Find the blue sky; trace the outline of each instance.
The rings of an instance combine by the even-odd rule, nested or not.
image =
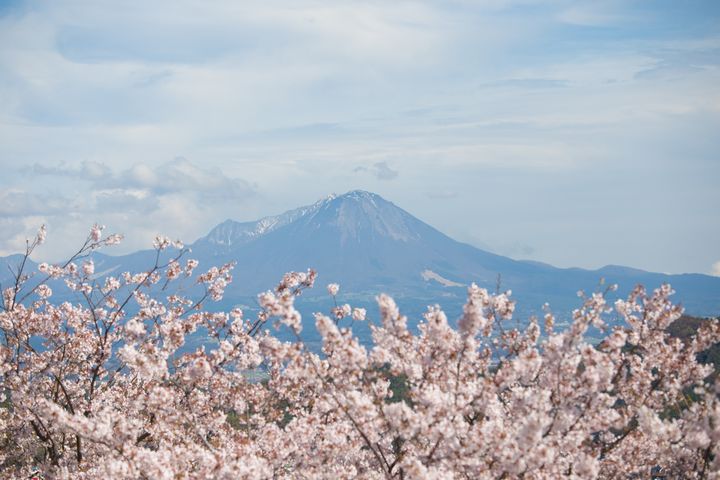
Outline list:
[[[310,1],[302,0],[228,1],[82,2],[60,0],[51,2],[0,1],[0,255],[17,251],[25,238],[45,222],[51,234],[39,257],[57,259],[96,221],[126,234],[125,251],[148,246],[157,232],[192,241],[226,218],[249,220],[312,202],[328,194],[359,188],[374,191],[455,238],[501,254],[567,266],[594,268],[607,264],[623,264],[654,271],[720,273],[720,2],[712,1],[391,1]]]

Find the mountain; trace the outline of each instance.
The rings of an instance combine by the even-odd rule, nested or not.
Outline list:
[[[620,285],[620,294],[625,294],[639,282],[652,289],[667,281],[677,290],[676,299],[684,304],[690,314],[711,315],[720,313],[720,278],[697,274],[667,275],[612,265],[593,271],[576,268],[562,269],[538,262],[520,261],[497,255],[454,240],[376,194],[363,191],[351,191],[341,196],[332,195],[311,205],[253,222],[240,223],[229,220],[219,225],[192,245],[194,255],[206,264],[236,260],[235,283],[228,293],[235,297],[248,297],[273,286],[285,271],[315,268],[319,273],[319,283],[339,282],[347,298],[370,298],[382,291],[425,306],[429,302],[460,303],[465,294],[465,286],[473,282],[490,289],[496,289],[499,277],[501,289],[512,289],[525,311],[538,312],[546,301],[559,310],[568,311],[578,305],[576,293],[579,289],[595,291],[602,280]],[[322,287],[314,294],[325,296]]]
[[[254,222],[242,223],[227,221],[214,228],[209,234],[192,245],[193,255],[212,262],[237,260],[236,276],[239,281],[235,288],[237,293],[250,293],[274,284],[285,271],[315,268],[324,280],[341,282],[345,291],[388,291],[401,294],[427,290],[435,287],[444,288],[444,284],[467,284],[470,280],[495,285],[498,271],[529,272],[538,267],[495,255],[455,241],[377,195],[362,191],[353,191],[343,195],[328,197],[312,205]]]
[[[342,301],[369,305],[379,292],[386,292],[395,296],[399,303],[418,313],[431,303],[441,303],[450,312],[458,312],[465,295],[465,286],[472,282],[495,291],[499,280],[501,290],[512,289],[522,314],[539,313],[543,304],[548,301],[555,311],[568,313],[579,304],[576,294],[578,290],[595,291],[602,280],[620,285],[619,295],[624,295],[639,282],[652,289],[667,281],[677,290],[676,300],[682,302],[689,314],[702,316],[717,315],[720,311],[720,278],[699,274],[667,275],[618,266],[607,266],[595,271],[576,268],[562,269],[538,262],[515,260],[494,254],[454,240],[376,194],[363,191],[352,191],[343,195],[332,195],[313,204],[253,222],[224,221],[191,245],[193,258],[197,258],[203,268],[235,260],[234,282],[227,291],[225,304],[253,305],[257,293],[274,287],[285,271],[313,268],[319,272],[318,285],[340,282]],[[118,257],[95,254],[96,272],[139,271],[152,263],[153,251],[142,251]],[[315,288],[302,298],[307,305],[328,300],[324,288]]]

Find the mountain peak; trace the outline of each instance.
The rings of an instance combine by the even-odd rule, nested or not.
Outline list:
[[[332,193],[323,199],[317,202],[317,204],[333,202],[385,202],[390,203],[379,195],[375,193],[363,190],[355,189],[342,194]]]
[[[359,190],[352,190],[342,195],[338,196],[338,198],[358,200],[375,200],[379,199],[384,200],[381,196],[372,192],[367,191],[357,189]]]
[[[334,195],[328,198],[327,205],[334,205],[341,206],[343,211],[356,207],[368,214],[373,213],[377,215],[381,209],[387,213],[387,210],[400,210],[393,203],[386,200],[379,195],[368,191],[360,190],[353,190],[341,195]]]
[[[341,244],[354,244],[358,242],[369,242],[373,238],[385,237],[397,241],[407,242],[418,238],[418,234],[415,230],[416,220],[403,210],[375,193],[362,190],[353,190],[335,197],[331,200],[326,202],[311,215],[306,217],[306,225],[312,225],[311,229],[316,230],[328,228],[327,234],[340,239]]]

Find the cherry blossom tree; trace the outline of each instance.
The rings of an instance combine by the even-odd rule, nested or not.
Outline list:
[[[689,342],[670,337],[665,330],[683,311],[669,300],[673,290],[666,284],[650,293],[638,286],[627,299],[608,304],[605,291],[583,296],[568,328],[558,329],[549,308],[543,319],[529,318],[526,329],[509,328],[515,305],[508,292],[493,294],[472,284],[457,328],[453,328],[439,306],[430,306],[415,330],[390,297],[379,295],[377,320],[365,310],[336,302],[341,288],[335,283],[326,287],[336,303],[329,315],[315,313],[314,322],[323,339],[322,352],[312,352],[302,341],[303,320],[294,299],[316,281],[315,271],[287,273],[274,290],[259,294],[260,314],[248,319],[240,309],[220,313],[210,308],[231,281],[232,263],[196,274],[198,263],[181,244],[159,236],[154,243],[156,261],[145,271],[98,277],[89,253],[121,241],[118,235],[103,236],[103,228],[95,224],[79,251],[62,265],[41,264],[36,272],[27,272],[27,259],[46,236],[44,227],[27,247],[25,258],[14,274],[14,284],[3,290],[0,317],[0,391],[5,398],[0,413],[0,477],[181,479],[185,478],[296,478],[443,479],[648,478],[654,473],[671,478],[720,478],[720,383],[707,381],[713,367],[697,363],[697,354],[720,340],[720,321],[707,321]],[[371,322],[372,346],[365,346],[352,334],[352,322]],[[196,349],[187,349],[188,336],[207,331],[208,341]],[[285,343],[274,336],[270,324],[291,331],[297,340]],[[59,285],[73,292],[77,301],[54,301]],[[591,326],[604,332],[604,339],[594,346],[585,335]],[[250,373],[264,371],[262,380]]]

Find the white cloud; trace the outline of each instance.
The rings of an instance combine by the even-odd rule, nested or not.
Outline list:
[[[200,166],[184,158],[177,159],[155,166],[139,164],[117,171],[102,162],[87,161],[76,164],[45,165],[36,163],[27,171],[15,169],[15,183],[26,185],[26,189],[12,188],[0,190],[0,220],[14,224],[0,239],[0,254],[20,251],[26,238],[30,238],[42,223],[46,223],[52,236],[63,241],[51,241],[38,252],[45,259],[55,260],[69,253],[74,246],[73,241],[80,242],[91,224],[96,222],[105,224],[112,230],[126,234],[127,242],[115,252],[124,252],[148,247],[153,236],[159,233],[182,237],[190,242],[203,234],[220,219],[236,215],[237,209],[252,203],[257,195],[256,187],[244,180],[226,175],[220,168]]]
[[[227,177],[219,168],[201,167],[182,157],[178,157],[173,160],[153,167],[146,164],[136,164],[117,173],[104,163],[84,161],[77,167],[65,165],[55,166],[35,163],[30,171],[25,173],[50,177],[69,177],[73,179],[88,182],[93,189],[99,189],[102,195],[115,195],[121,192],[137,199],[146,198],[149,194],[182,193],[196,195],[201,195],[206,198],[241,199],[255,195],[255,188],[244,179]]]
[[[353,172],[357,173],[360,172],[368,172],[372,174],[376,179],[381,180],[393,180],[397,178],[399,174],[399,172],[390,166],[387,161],[374,162],[371,167],[359,166],[353,169]]]
[[[41,215],[51,215],[65,212],[70,204],[68,199],[60,195],[35,193],[13,188],[4,191],[0,190],[0,217],[23,217]]]
[[[382,162],[378,162],[373,165],[374,169],[374,173],[379,180],[392,180],[398,177],[399,174],[397,170],[392,169],[387,162],[383,161]]]
[[[40,225],[47,224],[47,218],[43,216],[12,217],[0,216],[0,256],[4,256],[24,252],[25,240],[34,236],[37,232]]]
[[[85,177],[91,179],[100,179],[112,175],[111,169],[104,163],[96,161],[82,161],[79,167],[70,166],[65,164],[55,165],[45,165],[38,163],[32,165],[31,173],[39,175],[78,177]]]
[[[720,261],[718,261],[714,263],[711,268],[711,275],[718,276],[720,276]]]

